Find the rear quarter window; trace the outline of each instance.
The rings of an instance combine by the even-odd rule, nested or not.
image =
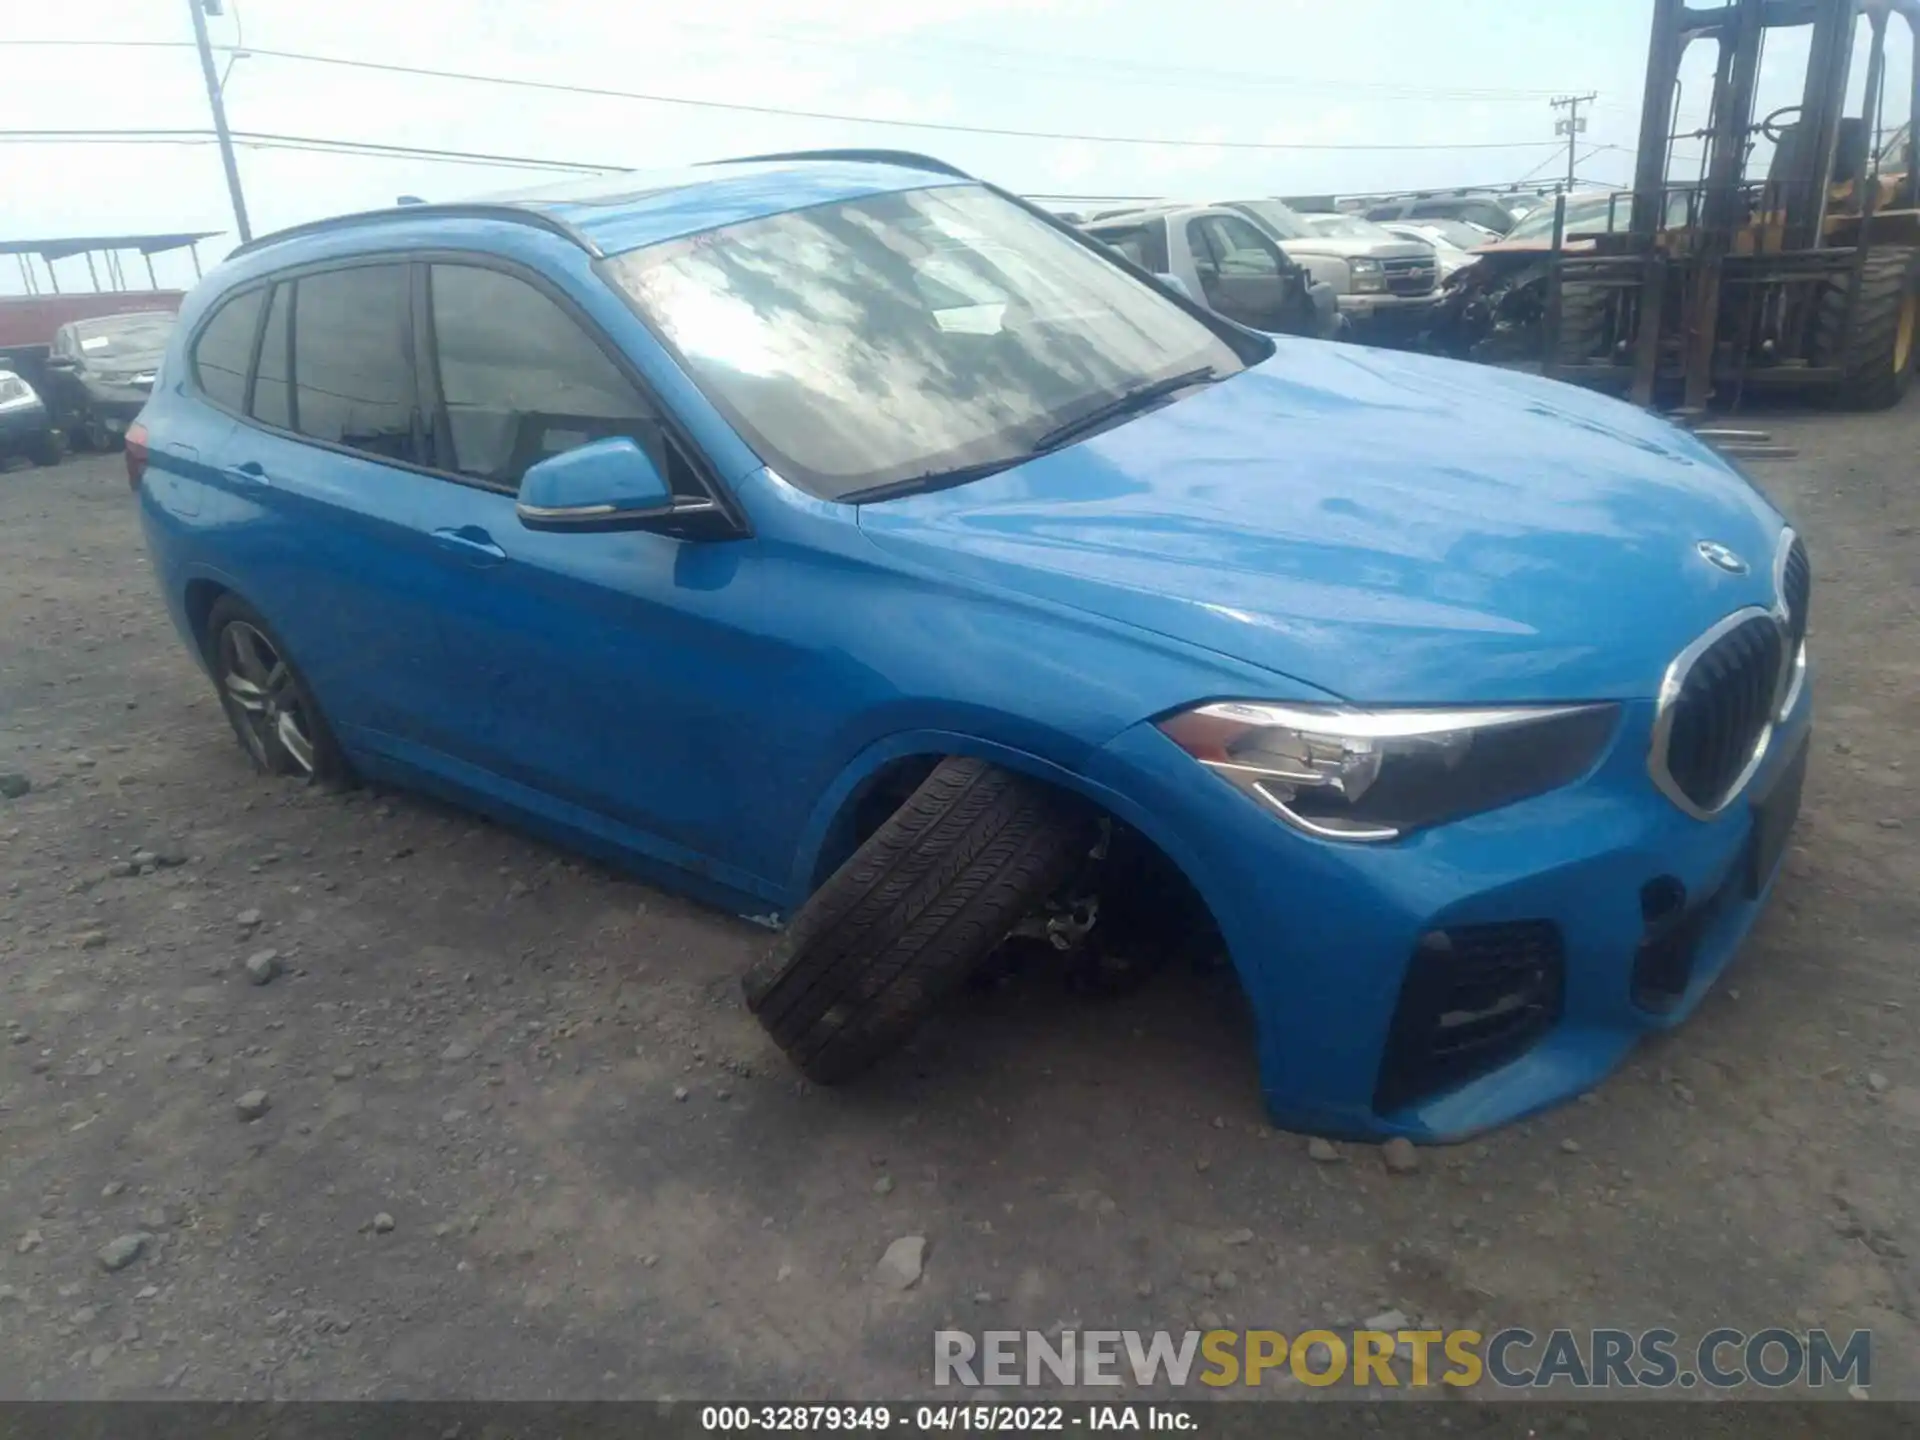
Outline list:
[[[1158,224],[1097,228],[1089,233],[1102,244],[1122,255],[1137,266],[1152,273],[1164,273],[1168,263],[1163,231]]]
[[[265,290],[255,289],[238,294],[222,304],[199,333],[192,351],[192,368],[196,384],[207,397],[225,409],[240,411],[245,403],[247,378]]]

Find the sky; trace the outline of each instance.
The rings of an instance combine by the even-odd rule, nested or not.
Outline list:
[[[1652,0],[1213,0],[1193,6],[1118,0],[746,0],[706,5],[639,0],[406,0],[227,0],[209,24],[214,43],[252,52],[222,60],[230,125],[241,131],[548,158],[643,169],[768,150],[855,145],[918,149],[1032,196],[1189,197],[1341,193],[1500,181],[1565,173],[1564,141],[1554,139],[1554,94],[1598,92],[1579,151],[1582,181],[1623,185],[1631,173]],[[201,248],[209,265],[238,241],[217,151],[210,144],[27,143],[4,132],[55,129],[206,129],[210,119],[186,0],[87,0],[86,5],[15,8],[0,31],[0,238],[206,229],[225,232]],[[243,146],[238,162],[255,233],[411,196],[447,201],[550,183],[554,176],[506,167]],[[269,49],[698,100],[863,117],[858,123],[501,86],[319,64],[263,54]],[[1788,35],[1771,43],[1763,70],[1762,111],[1797,97],[1805,44]],[[911,121],[1165,142],[1131,143],[959,133],[880,122]],[[1696,46],[1682,105],[1695,124],[1706,89],[1706,47]],[[181,255],[156,261],[162,283],[191,284],[191,262]],[[84,260],[61,262],[62,285],[85,287]],[[15,264],[0,260],[0,294],[22,288]],[[1889,44],[1902,85],[1911,47]]]

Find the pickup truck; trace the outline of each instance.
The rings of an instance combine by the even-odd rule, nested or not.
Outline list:
[[[1081,228],[1143,269],[1177,285],[1193,300],[1250,329],[1332,339],[1345,328],[1335,290],[1308,271],[1247,218],[1226,208],[1162,206],[1100,215]]]
[[[1220,205],[1253,221],[1295,261],[1334,288],[1342,316],[1350,323],[1356,339],[1366,343],[1391,345],[1411,342],[1428,328],[1439,297],[1438,265],[1432,246],[1394,236],[1356,218],[1335,234],[1317,230],[1306,218],[1278,198],[1222,201]]]

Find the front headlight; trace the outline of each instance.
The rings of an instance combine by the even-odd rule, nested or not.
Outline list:
[[[1384,291],[1386,284],[1382,264],[1377,260],[1360,257],[1348,261],[1353,277],[1353,288],[1355,293],[1368,293]]]
[[[1162,730],[1193,757],[1296,827],[1315,836],[1353,841],[1382,841],[1552,790],[1575,780],[1592,766],[1613,734],[1620,713],[1614,704],[1529,706],[1495,708],[1358,710],[1344,707],[1226,702],[1197,707],[1159,721]]]

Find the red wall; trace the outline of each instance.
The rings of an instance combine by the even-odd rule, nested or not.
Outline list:
[[[80,292],[68,294],[0,297],[0,347],[49,345],[58,327],[71,321],[138,311],[178,311],[185,292],[167,290],[153,291]]]

